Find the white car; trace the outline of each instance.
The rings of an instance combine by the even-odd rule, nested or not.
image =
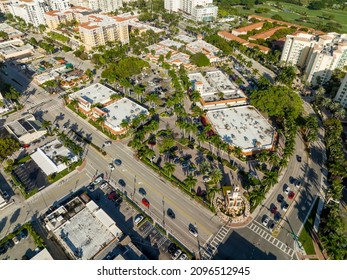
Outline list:
[[[198,235],[198,234],[197,230],[193,227],[189,227],[189,231],[193,236],[197,237]]]
[[[188,258],[186,254],[184,253],[182,253],[179,258],[179,260],[188,260]]]
[[[269,217],[265,215],[263,219],[262,224],[266,227],[268,224],[270,220],[270,218]]]
[[[134,220],[134,224],[137,225],[144,219],[143,215],[140,214],[136,216]]]
[[[106,182],[105,182],[101,184],[100,187],[102,189],[106,187],[107,185],[108,187],[108,183]]]
[[[18,244],[20,240],[17,236],[14,236],[12,239],[12,241],[16,244]]]
[[[179,249],[177,249],[173,255],[172,257],[174,260],[179,259],[177,258],[181,255],[182,251]]]
[[[284,193],[288,195],[291,190],[290,189],[288,185],[284,190]]]
[[[115,168],[113,164],[111,162],[109,165],[110,170],[114,170]]]

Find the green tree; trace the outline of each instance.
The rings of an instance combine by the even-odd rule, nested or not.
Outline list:
[[[184,180],[183,182],[188,188],[191,193],[192,188],[194,188],[197,182],[197,180],[194,176],[190,175],[188,175]]]
[[[172,163],[168,162],[165,162],[164,166],[163,167],[164,171],[169,175],[170,178],[171,176],[175,171],[175,167],[176,165]]]
[[[19,149],[21,146],[18,140],[8,137],[3,137],[5,138],[0,138],[0,160],[2,161]]]
[[[195,54],[193,54],[190,58],[191,62],[197,66],[200,67],[208,66],[210,65],[210,61],[206,55],[200,52],[199,52]]]
[[[265,171],[263,179],[261,183],[262,183],[262,185],[267,187],[270,188],[276,184],[278,183],[278,172],[272,171]]]
[[[208,196],[210,200],[210,203],[212,206],[213,202],[213,201],[215,197],[215,195],[221,191],[220,188],[214,187],[210,187],[212,188],[208,188],[207,193]]]
[[[210,178],[213,183],[217,185],[223,178],[223,175],[220,169],[218,168],[214,168],[209,175]]]

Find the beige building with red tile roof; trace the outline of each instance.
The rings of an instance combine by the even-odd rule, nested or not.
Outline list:
[[[263,26],[266,23],[264,22],[258,22],[242,27],[235,29],[232,30],[232,34],[236,36],[248,34],[246,33],[253,30],[260,30]]]
[[[256,40],[261,39],[265,40],[269,38],[273,35],[279,30],[281,29],[288,28],[283,26],[277,26],[279,27],[272,28],[266,31],[253,35],[248,38],[250,40]]]

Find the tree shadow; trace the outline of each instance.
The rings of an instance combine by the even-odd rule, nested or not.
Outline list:
[[[0,224],[0,232],[4,229],[7,221],[7,217],[5,217],[1,219]]]
[[[21,210],[21,208],[18,208],[12,215],[10,219],[10,223],[12,224],[17,221],[18,218],[20,214]]]

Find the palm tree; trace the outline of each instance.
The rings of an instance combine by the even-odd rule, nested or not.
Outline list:
[[[192,175],[188,175],[184,180],[183,183],[188,187],[190,192],[191,192],[191,190],[194,186],[195,188],[196,182],[197,184],[197,179],[193,176]]]
[[[238,146],[234,146],[232,150],[232,151],[237,158],[239,158],[241,156],[242,152],[242,148]]]
[[[104,124],[105,120],[103,116],[99,116],[96,121],[102,128],[103,132],[104,130]]]
[[[169,162],[165,162],[164,166],[163,167],[164,170],[167,174],[168,172],[169,177],[171,177],[171,176],[175,171],[175,169],[176,165],[172,163]]]
[[[120,124],[121,127],[125,129],[127,129],[129,127],[130,123],[129,119],[126,118],[122,120]]]
[[[212,206],[213,202],[213,201],[217,192],[218,193],[220,192],[220,188],[214,187],[210,187],[212,188],[208,188],[207,193],[207,194],[210,199],[210,203]]]
[[[49,132],[50,135],[51,133],[50,128],[52,124],[51,121],[45,120],[43,120],[42,125],[43,128],[46,129],[46,127]]]
[[[199,146],[207,141],[207,137],[205,133],[203,132],[202,132],[198,134],[197,137],[199,142]]]
[[[60,161],[68,167],[68,171],[70,168],[70,161],[69,157],[65,156],[60,156]]]
[[[208,174],[210,172],[211,164],[206,160],[205,160],[201,162],[200,167],[200,172],[203,174]]]
[[[262,181],[262,185],[270,188],[276,184],[278,183],[278,172],[272,171],[265,171],[264,176]]]
[[[80,102],[76,99],[72,99],[70,103],[72,105],[75,110],[76,108],[79,103]]]
[[[262,150],[261,152],[256,155],[256,157],[259,161],[264,163],[267,162],[269,154],[268,153],[266,150]]]
[[[223,175],[220,169],[218,168],[213,168],[209,176],[212,182],[216,185],[223,179]]]
[[[278,166],[281,159],[280,158],[277,153],[274,153],[270,155],[269,162],[271,165],[271,167],[276,166]]]

